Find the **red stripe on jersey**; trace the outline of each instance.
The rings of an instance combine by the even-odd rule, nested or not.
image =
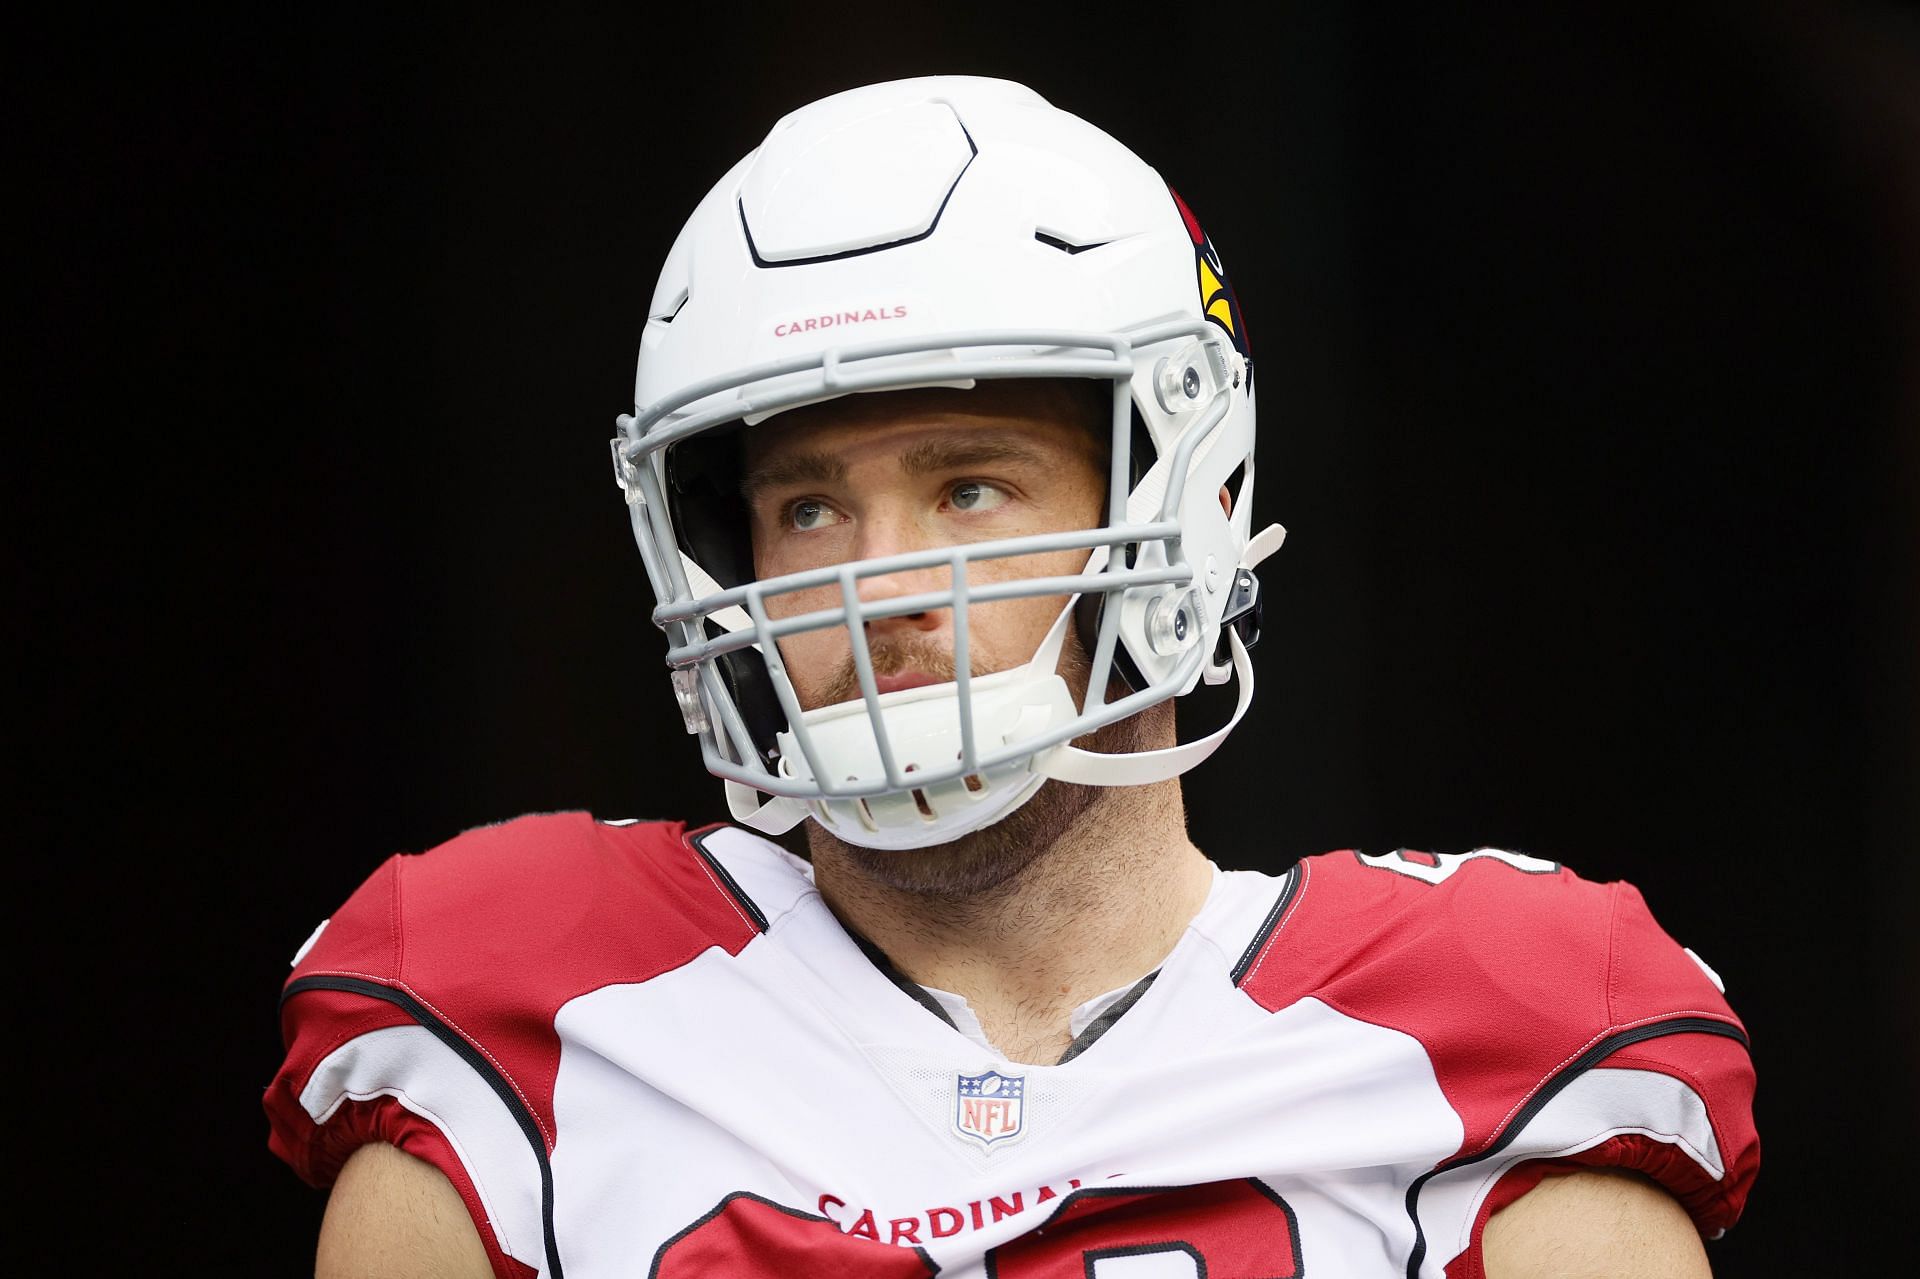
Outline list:
[[[302,1057],[312,1061],[293,1079],[283,1070],[266,1092],[262,1101],[270,1120],[269,1149],[311,1185],[322,1187],[331,1185],[347,1157],[366,1137],[344,1146],[336,1144],[331,1126],[315,1126],[299,1099],[312,1068],[342,1044],[372,1031],[414,1023],[406,1012],[392,1004],[342,992],[320,990],[304,995],[302,1015],[314,1029],[299,1044]],[[293,1022],[283,1007],[283,1030],[290,1045],[295,1043]]]
[[[1611,1035],[1685,1018],[1706,1019],[1738,1030],[1740,1023],[1703,971],[1654,921],[1638,891],[1626,883],[1593,884],[1564,869],[1534,873],[1494,856],[1467,859],[1437,882],[1367,864],[1349,852],[1308,858],[1299,898],[1263,948],[1241,987],[1261,1006],[1274,1012],[1310,996],[1353,1018],[1404,1032],[1422,1043],[1443,1093],[1464,1124],[1464,1139],[1452,1163],[1487,1152],[1551,1083]],[[1743,1044],[1712,1033],[1679,1033],[1633,1043],[1604,1064],[1656,1069],[1687,1081],[1706,1103],[1729,1175],[1703,1187],[1675,1164],[1668,1184],[1706,1231],[1718,1230],[1738,1216],[1759,1158],[1750,1112],[1754,1076]]]
[[[1744,1045],[1718,1035],[1683,1034],[1642,1041],[1607,1057],[1601,1067],[1657,1071],[1684,1082],[1704,1101],[1726,1171],[1717,1183],[1671,1143],[1644,1142],[1649,1148],[1630,1159],[1591,1160],[1588,1151],[1577,1157],[1584,1162],[1618,1163],[1651,1175],[1680,1200],[1705,1236],[1715,1237],[1739,1219],[1760,1163],[1760,1143],[1751,1110],[1756,1081],[1751,1058]]]
[[[720,882],[678,822],[609,827],[580,812],[533,816],[471,830],[421,855],[397,855],[378,869],[333,917],[288,981],[325,975],[365,980],[401,991],[479,1051],[522,1101],[551,1151],[554,1131],[552,1096],[560,1052],[553,1021],[561,1005],[596,988],[647,981],[717,946],[735,955],[758,933],[750,914]],[[363,1029],[404,1021],[391,1007],[348,993],[304,990],[289,996],[281,1013],[289,1057],[266,1097],[277,1143],[297,1152],[298,1141],[281,1133],[305,1120],[297,1099],[312,1071],[327,1054]],[[326,1184],[338,1165],[294,1163],[304,1177]]]

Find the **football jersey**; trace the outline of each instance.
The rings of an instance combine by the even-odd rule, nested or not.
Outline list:
[[[1738,1217],[1759,1163],[1746,1035],[1706,966],[1664,934],[1630,884],[1588,882],[1552,862],[1492,849],[1456,855],[1327,853],[1277,875],[1217,870],[1206,902],[1155,973],[1078,1011],[1072,1049],[1055,1065],[1013,1064],[993,1051],[959,996],[913,987],[829,912],[804,860],[747,831],[553,814],[472,830],[427,853],[388,860],[303,947],[281,1002],[287,1058],[265,1095],[272,1149],[310,1183],[327,1186],[360,1143],[384,1140],[436,1165],[461,1193],[499,1276],[875,1276],[1338,1279],[1463,1279],[1481,1274],[1480,1237],[1488,1215],[1556,1168],[1598,1164],[1639,1170],[1672,1192],[1710,1238]]]

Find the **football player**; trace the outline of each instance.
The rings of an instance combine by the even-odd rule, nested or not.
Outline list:
[[[1216,749],[1249,705],[1262,564],[1282,533],[1252,526],[1256,368],[1225,268],[1191,211],[1152,168],[1107,134],[1008,81],[948,76],[868,86],[797,109],[715,185],[672,246],[647,313],[632,414],[621,416],[611,458],[652,587],[683,727],[723,785],[735,822],[702,828],[564,814],[521,817],[385,863],[301,951],[281,1005],[288,1055],[266,1098],[273,1150],[330,1196],[318,1250],[322,1275],[1337,1276],[1705,1275],[1704,1243],[1738,1218],[1758,1166],[1747,1039],[1710,970],[1660,930],[1637,891],[1517,853],[1330,852],[1273,875],[1220,869],[1188,839],[1178,777]],[[1174,699],[1230,681],[1238,694],[1228,723],[1181,743]],[[805,823],[805,859],[772,839]]]

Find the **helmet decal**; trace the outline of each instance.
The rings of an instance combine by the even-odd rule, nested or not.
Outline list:
[[[1189,207],[1176,191],[1169,187],[1169,191],[1178,209],[1195,249],[1200,300],[1203,313],[1226,332],[1234,347],[1248,363],[1248,374],[1251,379],[1251,358],[1246,324],[1238,302],[1217,252]]]

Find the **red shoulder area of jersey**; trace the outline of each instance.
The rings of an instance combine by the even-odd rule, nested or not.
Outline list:
[[[472,1045],[504,1075],[551,1134],[552,1088],[560,1051],[553,1018],[568,1000],[609,985],[642,982],[672,970],[716,946],[736,955],[764,925],[697,845],[699,834],[678,823],[606,824],[580,812],[528,816],[468,831],[424,853],[395,855],[379,868],[330,919],[290,976],[281,1021],[290,1059],[277,1084],[297,1090],[328,1051],[368,1028],[430,1019]]]
[[[1312,997],[1349,1016],[1406,1033],[1422,1043],[1441,1087],[1466,1126],[1458,1160],[1484,1152],[1529,1104],[1572,1070],[1663,1060],[1666,1073],[1686,1076],[1710,1107],[1732,1160],[1751,1147],[1752,1075],[1741,1024],[1703,968],[1661,929],[1632,884],[1590,882],[1551,862],[1490,850],[1446,858],[1411,852],[1364,858],[1353,851],[1324,854],[1300,862],[1297,885],[1240,979],[1243,990],[1269,1011]]]

